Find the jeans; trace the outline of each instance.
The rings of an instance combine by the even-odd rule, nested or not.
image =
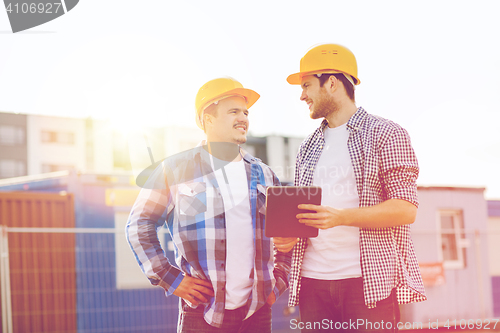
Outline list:
[[[178,333],[209,333],[213,332],[222,333],[271,333],[271,329],[272,325],[271,321],[272,315],[271,306],[266,303],[250,317],[244,320],[248,310],[247,306],[232,310],[225,310],[223,323],[221,328],[214,327],[207,324],[203,317],[204,308],[200,305],[197,309],[190,308],[181,298],[178,327]]]
[[[327,332],[331,331],[346,332],[397,332],[397,326],[399,319],[399,309],[394,288],[389,297],[377,303],[375,308],[369,309],[365,304],[362,277],[340,280],[320,280],[308,278],[302,278],[299,307],[300,311],[300,325],[296,325],[303,332]]]

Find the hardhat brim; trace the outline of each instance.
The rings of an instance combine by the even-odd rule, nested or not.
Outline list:
[[[202,106],[198,116],[197,115],[196,121],[198,126],[203,129],[202,125],[199,118],[201,117],[204,110],[209,106],[217,101],[221,100],[225,97],[234,96],[241,96],[245,98],[247,102],[247,109],[251,107],[260,97],[258,93],[250,89],[244,88],[237,88],[230,90],[216,96],[207,102]]]
[[[288,83],[293,85],[297,85],[301,84],[301,74],[304,74],[299,72],[300,73],[295,73],[290,75],[287,77],[287,81]]]
[[[306,72],[300,72],[292,74],[287,77],[287,81],[289,84],[296,85],[300,85],[301,83],[302,77],[309,75],[319,74],[322,73],[336,73],[334,72],[340,73],[344,73],[339,71],[333,70],[320,70],[322,71]],[[353,79],[355,83],[355,85],[359,85],[360,84],[360,80],[356,77],[353,76],[349,74],[346,75],[350,75]]]

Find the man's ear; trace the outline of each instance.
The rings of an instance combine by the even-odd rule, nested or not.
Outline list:
[[[338,88],[339,84],[339,80],[333,75],[331,75],[328,79],[328,86],[332,92],[336,90]]]
[[[204,119],[203,123],[206,125],[204,126],[211,125],[212,125],[214,120],[214,116],[210,114],[205,113],[203,116]]]

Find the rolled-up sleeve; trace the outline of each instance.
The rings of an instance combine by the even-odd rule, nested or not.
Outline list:
[[[276,282],[273,292],[277,300],[287,289],[289,285],[288,281],[291,268],[291,260],[292,252],[284,253],[280,252],[273,244],[274,254],[274,275]],[[277,176],[273,173],[273,186],[280,186],[281,184]]]
[[[417,187],[416,182],[419,172],[418,162],[414,151],[412,147],[410,138],[406,130],[399,128],[393,131],[381,149],[381,174],[385,192],[388,199],[401,199],[409,202],[418,207]]]

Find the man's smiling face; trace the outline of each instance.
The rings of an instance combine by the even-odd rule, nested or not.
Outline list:
[[[207,137],[209,141],[216,142],[229,142],[237,144],[241,144],[245,143],[249,125],[247,105],[245,98],[238,96],[232,96],[223,99],[218,102],[215,116],[210,115],[210,124],[207,130]]]

